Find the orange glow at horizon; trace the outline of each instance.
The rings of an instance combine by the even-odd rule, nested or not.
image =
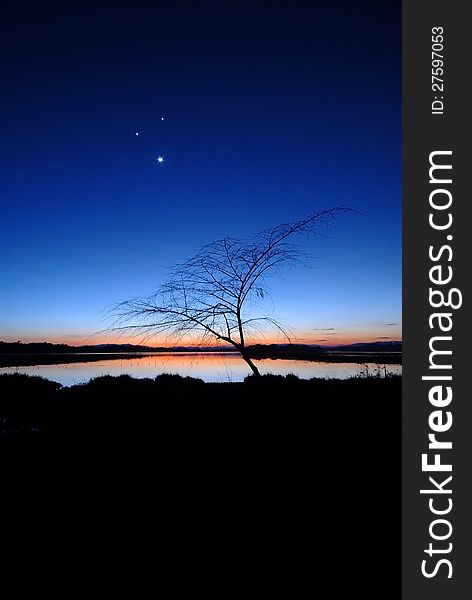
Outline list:
[[[120,345],[126,344],[168,348],[189,346],[196,347],[221,347],[230,346],[227,342],[217,340],[213,342],[207,341],[202,343],[200,338],[196,336],[178,340],[174,343],[167,337],[155,337],[146,339],[134,336],[118,336],[106,335],[101,337],[74,335],[53,336],[49,335],[37,336],[5,336],[3,341],[10,342],[22,341],[22,343],[45,342],[74,346],[115,344]],[[390,335],[383,330],[373,331],[369,328],[352,331],[344,331],[336,333],[314,335],[302,332],[292,337],[291,343],[312,345],[329,346],[347,345],[357,343],[368,343],[384,341],[402,341],[401,331],[395,330]],[[247,339],[247,344],[288,344],[288,339],[282,336],[266,335]]]

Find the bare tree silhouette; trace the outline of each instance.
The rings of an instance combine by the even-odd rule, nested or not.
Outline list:
[[[300,233],[320,235],[322,226],[331,224],[340,213],[349,210],[345,208],[329,208],[315,213],[301,220],[281,224],[261,232],[249,239],[227,237],[204,246],[193,258],[172,268],[166,281],[150,297],[130,299],[112,306],[109,312],[114,320],[110,330],[123,330],[148,337],[165,332],[172,335],[174,344],[189,332],[200,332],[202,344],[209,340],[223,341],[235,348],[257,377],[261,374],[247,351],[247,338],[249,333],[263,325],[272,327],[282,332],[290,342],[290,332],[277,320],[269,316],[255,317],[249,308],[266,296],[268,292],[267,275],[300,260],[303,254],[291,238]]]

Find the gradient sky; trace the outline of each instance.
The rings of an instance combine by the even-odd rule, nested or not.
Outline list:
[[[164,267],[191,256],[199,246],[227,235],[243,235],[329,207],[343,204],[361,211],[363,216],[344,215],[327,238],[305,240],[302,245],[317,257],[308,267],[297,268],[272,285],[273,311],[296,332],[298,341],[328,343],[401,338],[401,2],[270,2],[159,2],[114,2],[4,2],[2,44],[1,253],[0,340],[83,342],[90,334],[107,326],[102,310],[112,302],[152,292],[165,274]],[[112,342],[111,336],[97,335],[89,342]]]

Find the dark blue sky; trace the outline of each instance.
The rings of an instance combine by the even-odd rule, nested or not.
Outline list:
[[[38,3],[7,2],[2,21],[2,218],[1,231],[3,292],[0,299],[2,339],[53,340],[78,343],[105,324],[100,313],[108,304],[128,297],[152,292],[164,274],[162,267],[191,256],[200,245],[227,235],[242,235],[337,204],[362,211],[363,216],[343,216],[327,238],[302,242],[317,258],[310,268],[299,268],[273,286],[273,311],[294,328],[301,341],[392,338],[400,337],[401,301],[401,2],[152,2]]]

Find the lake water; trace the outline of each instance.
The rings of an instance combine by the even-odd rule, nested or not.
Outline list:
[[[86,382],[92,378],[103,375],[115,376],[125,374],[138,378],[153,378],[162,373],[178,374],[202,379],[207,382],[241,382],[250,372],[248,366],[237,354],[227,353],[192,353],[161,353],[143,356],[134,356],[90,362],[0,368],[0,373],[22,373],[41,376],[67,386]],[[379,365],[370,363],[342,363],[276,359],[262,359],[255,362],[262,373],[285,374],[293,373],[301,378],[309,379],[313,377],[330,378],[344,378],[358,375],[367,368],[370,373],[376,373]],[[388,373],[401,373],[401,365],[386,365]]]

